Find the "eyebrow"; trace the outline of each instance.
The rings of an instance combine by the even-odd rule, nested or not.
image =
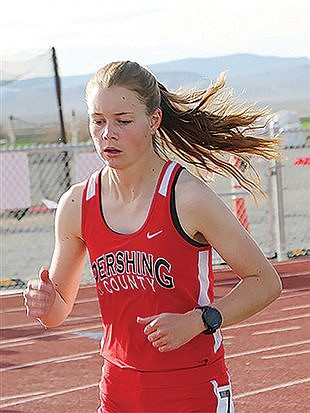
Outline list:
[[[134,114],[134,112],[130,112],[131,111],[127,112],[119,112],[112,114],[118,116],[123,115]],[[95,112],[92,114],[97,115],[103,115],[103,113]]]

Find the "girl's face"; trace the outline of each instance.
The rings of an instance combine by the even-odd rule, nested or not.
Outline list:
[[[105,162],[109,166],[116,169],[123,169],[133,164],[144,155],[151,153],[153,151],[152,140],[152,136],[160,124],[161,118],[161,110],[157,108],[151,116],[146,115],[146,109],[134,92],[123,87],[101,88],[95,85],[88,96],[89,129],[96,149],[99,155]]]

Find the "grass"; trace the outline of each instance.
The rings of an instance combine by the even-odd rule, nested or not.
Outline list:
[[[300,119],[301,127],[304,128],[310,128],[310,117],[306,117],[308,118],[302,118]]]

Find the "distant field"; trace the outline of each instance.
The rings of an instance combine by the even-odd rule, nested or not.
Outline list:
[[[302,118],[300,119],[301,127],[306,128],[310,128],[310,117],[308,118]]]

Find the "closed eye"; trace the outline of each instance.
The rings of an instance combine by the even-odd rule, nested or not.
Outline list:
[[[94,125],[98,125],[99,126],[104,124],[106,122],[102,120],[99,120],[93,119],[92,122]]]
[[[118,123],[126,125],[127,124],[129,124],[133,122],[130,120],[118,120]]]

